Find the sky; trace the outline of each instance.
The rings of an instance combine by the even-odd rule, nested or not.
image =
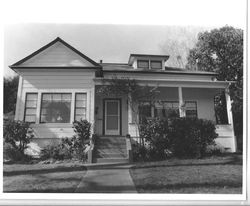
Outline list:
[[[59,5],[57,0],[51,1],[36,1],[36,4],[31,0],[17,1],[9,0],[4,6],[6,7],[2,15],[7,17],[4,22],[4,46],[3,55],[4,63],[3,76],[14,76],[14,72],[9,69],[8,66],[18,61],[53,40],[58,36],[80,51],[97,62],[102,59],[105,62],[116,62],[127,63],[130,53],[154,54],[171,55],[167,66],[177,66],[182,67],[185,63],[188,52],[196,43],[198,33],[227,25],[245,29],[246,19],[246,1],[242,0],[160,0],[151,1],[127,0],[126,1],[116,0],[98,1],[100,0],[83,1],[72,0],[70,5],[67,1],[61,0]],[[176,61],[178,55],[182,57],[181,62]],[[7,10],[11,8],[11,15]],[[16,6],[12,7],[14,1]]]

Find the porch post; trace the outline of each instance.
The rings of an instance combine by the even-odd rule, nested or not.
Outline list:
[[[233,126],[233,119],[232,112],[231,103],[231,99],[229,94],[229,90],[228,87],[225,91],[226,104],[227,108],[228,123],[229,124]]]
[[[232,113],[231,100],[229,93],[229,88],[226,88],[225,91],[226,105],[227,109],[228,123],[231,127],[232,136],[233,140],[232,138],[232,144],[234,145],[234,149],[233,147],[232,152],[236,152],[237,150],[237,142],[236,137],[234,132],[233,117]]]
[[[180,117],[185,117],[185,112],[182,107],[184,102],[183,102],[182,87],[178,87],[178,91],[179,101],[179,111]]]

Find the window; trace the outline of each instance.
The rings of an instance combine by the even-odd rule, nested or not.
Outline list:
[[[138,60],[137,63],[138,64],[137,67],[140,68],[144,68],[148,69],[149,67],[149,60]]]
[[[75,121],[80,121],[82,119],[86,119],[86,110],[87,94],[85,93],[76,93],[75,100]]]
[[[71,104],[71,97],[72,95],[68,93],[48,93],[46,94],[42,94],[41,113],[40,122],[43,123],[68,123],[70,122]]]
[[[185,103],[186,113],[186,117],[195,118],[197,118],[198,114],[197,116],[197,103],[194,101],[186,101]]]
[[[155,106],[154,112],[154,116],[160,118],[167,118],[179,116],[179,102],[177,101],[161,101],[163,102],[156,103]]]
[[[25,110],[24,121],[29,122],[31,122],[35,123],[36,121],[37,102],[38,94],[36,93],[26,93],[26,97]]]
[[[139,121],[142,122],[144,120],[152,117],[151,110],[151,106],[150,102],[140,102],[138,109],[139,109]]]
[[[151,61],[151,69],[162,69],[162,61]]]

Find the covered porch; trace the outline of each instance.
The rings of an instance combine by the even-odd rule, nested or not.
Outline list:
[[[213,121],[216,125],[218,136],[216,143],[227,151],[232,152],[236,152],[236,141],[233,129],[233,121],[231,109],[231,102],[230,97],[228,94],[228,82],[211,81],[196,81],[160,80],[156,81],[142,80],[136,80],[141,87],[146,85],[152,88],[157,88],[158,95],[154,104],[147,103],[147,98],[140,106],[142,109],[138,105],[133,108],[128,102],[129,94],[122,96],[107,96],[95,93],[95,114],[94,132],[99,135],[103,136],[107,135],[120,136],[124,136],[128,134],[135,139],[139,136],[138,127],[137,127],[140,116],[144,115],[148,118],[163,117],[167,117],[170,115],[169,111],[174,111],[181,117],[196,117]],[[225,93],[227,106],[227,112],[228,124],[217,124],[216,119],[214,105],[214,96],[222,91],[226,91]],[[95,91],[97,91],[102,85],[100,81],[95,81]]]

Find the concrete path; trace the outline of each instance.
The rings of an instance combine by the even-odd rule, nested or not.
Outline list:
[[[77,193],[137,193],[135,186],[129,172],[129,168],[132,166],[127,164],[122,163],[120,164],[92,164],[87,166],[87,172],[78,186],[75,191]]]

